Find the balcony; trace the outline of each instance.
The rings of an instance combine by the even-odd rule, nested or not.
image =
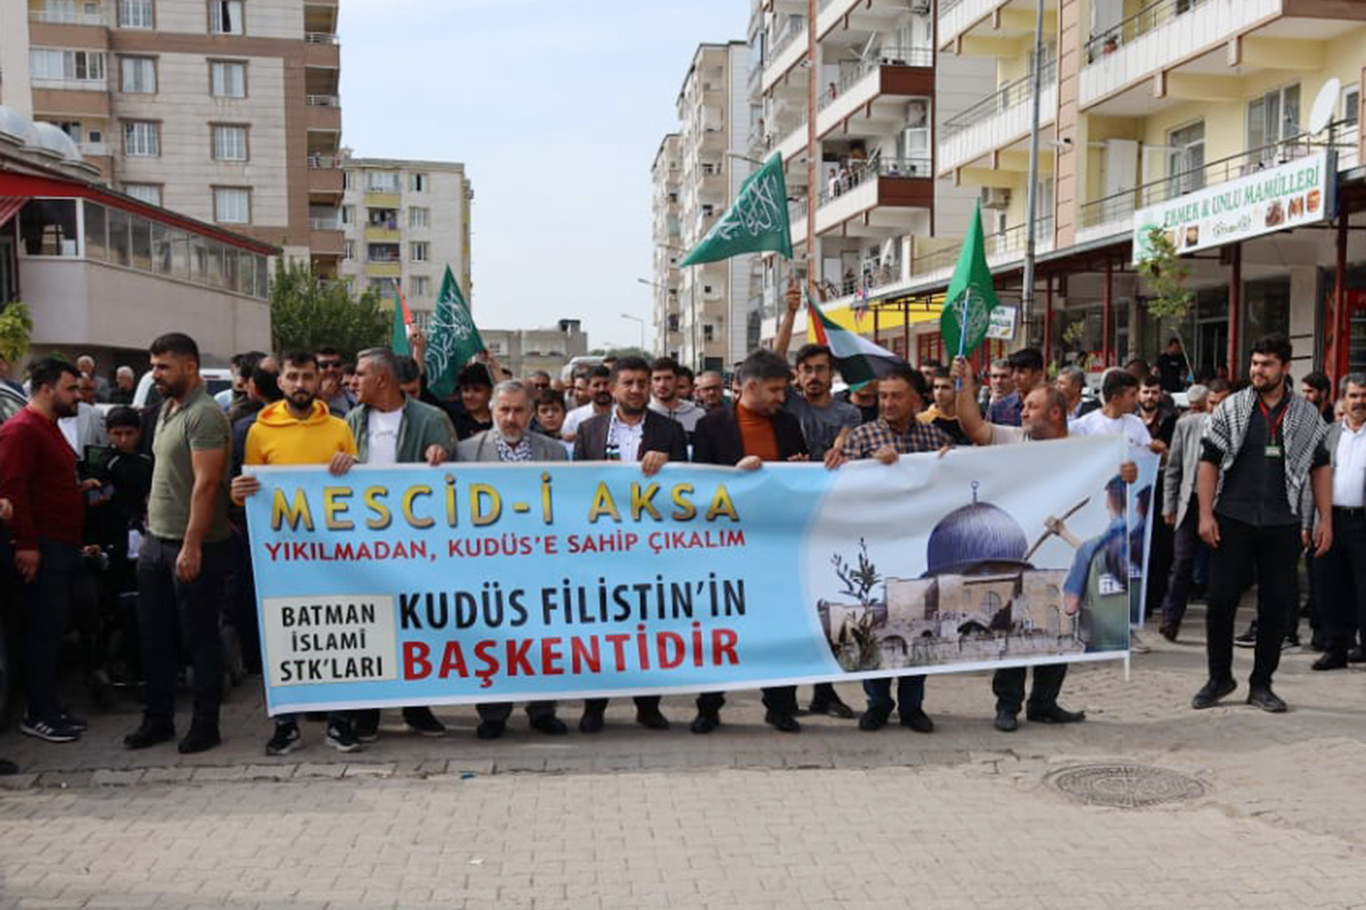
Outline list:
[[[1232,39],[1265,19],[1281,12],[1283,0],[1156,0],[1117,24],[1094,35],[1084,46],[1084,64],[1079,77],[1079,105],[1084,110],[1118,93],[1161,75],[1169,70],[1204,54],[1221,49]]]
[[[401,239],[401,234],[397,222],[389,222],[378,224],[371,224],[367,225],[364,232],[366,241],[381,243],[398,243]]]
[[[818,198],[816,233],[822,234],[840,225],[845,225],[847,234],[854,237],[863,234],[874,235],[888,228],[906,228],[905,209],[924,209],[927,215],[933,200],[932,164],[929,158],[897,159],[878,158],[842,172],[830,179]],[[857,225],[846,224],[856,218],[860,220]],[[924,231],[929,232],[927,218]]]
[[[33,23],[56,25],[106,26],[108,22],[104,11],[91,13],[71,8],[73,9],[37,9],[29,11],[29,20]]]
[[[309,155],[307,159],[308,171],[307,186],[310,193],[340,196],[345,192],[345,178],[339,157],[335,156]]]
[[[940,49],[956,53],[1013,56],[1019,51],[1012,41],[1021,38],[1032,39],[1036,23],[1036,8],[1034,0],[939,0],[937,38]],[[1045,0],[1045,34],[1055,34],[1058,0]],[[979,44],[974,41],[978,38],[986,39]]]
[[[807,197],[803,195],[798,198],[789,200],[788,209],[791,242],[794,248],[801,244],[805,244],[807,239],[809,207]]]
[[[341,114],[338,96],[333,94],[310,94],[306,96],[307,116],[307,129],[328,132],[341,132]]]
[[[329,68],[334,69],[339,67],[340,61],[339,39],[337,35],[329,32],[305,32],[305,66]]]
[[[842,123],[846,125],[846,132],[857,128],[849,122],[859,114],[880,124],[872,131],[879,134],[893,132],[905,122],[904,98],[918,96],[928,97],[934,93],[933,52],[930,48],[883,48],[881,52],[862,61],[843,76],[832,92],[828,89],[821,94],[817,119],[817,134],[823,137]],[[881,99],[895,102],[880,111],[869,107]]]
[[[915,258],[912,263],[913,287],[923,287],[944,283],[951,277],[962,250],[961,243]],[[994,269],[1023,261],[1027,243],[1026,226],[1022,223],[985,237],[986,258],[989,266]],[[1051,214],[1036,219],[1035,244],[1036,253],[1052,252],[1055,244],[1054,223]]]
[[[1080,210],[1080,223],[1076,238],[1077,244],[1102,238],[1132,235],[1135,211],[1213,186],[1253,174],[1263,169],[1327,150],[1337,151],[1339,171],[1355,166],[1359,153],[1357,123],[1336,122],[1318,134],[1301,134],[1279,143],[1247,151],[1206,163],[1200,167],[1165,175],[1161,178],[1145,182],[1131,189],[1083,204]]]
[[[766,59],[761,81],[762,91],[766,93],[806,55],[809,40],[805,17],[801,17],[796,25],[791,24],[794,20],[789,20],[775,38]]]
[[[367,190],[363,198],[363,204],[369,208],[393,209],[397,210],[400,206],[401,197],[396,189],[388,192],[384,191]]]
[[[335,220],[323,219],[310,219],[310,237],[309,244],[311,254],[317,256],[339,257],[345,254],[345,238],[340,226]]]
[[[941,174],[949,173],[1027,137],[1031,130],[1032,118],[1033,74],[1028,75],[1009,83],[944,123],[939,143],[938,166]],[[1056,64],[1050,60],[1041,71],[1042,89],[1040,96],[1041,126],[1051,124],[1057,115],[1057,81]]]

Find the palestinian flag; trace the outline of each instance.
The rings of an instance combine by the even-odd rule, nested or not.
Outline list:
[[[845,383],[852,388],[858,388],[886,374],[893,365],[905,363],[902,358],[859,335],[840,326],[826,317],[808,295],[806,300],[811,326],[818,342],[830,348],[838,370]]]

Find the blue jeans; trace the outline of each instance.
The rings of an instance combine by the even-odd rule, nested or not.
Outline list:
[[[925,678],[922,674],[897,677],[897,697],[894,703],[891,696],[891,677],[865,679],[862,685],[868,700],[868,709],[888,715],[897,707],[903,717],[912,712],[921,710],[924,698]]]

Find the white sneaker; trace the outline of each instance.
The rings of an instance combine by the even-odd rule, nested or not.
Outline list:
[[[1152,648],[1144,642],[1142,637],[1139,632],[1131,629],[1130,633],[1129,650],[1133,653],[1144,654],[1152,652]]]

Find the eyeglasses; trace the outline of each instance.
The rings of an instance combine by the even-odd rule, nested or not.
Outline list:
[[[318,365],[320,369],[337,369],[341,367],[341,360],[319,360]]]

